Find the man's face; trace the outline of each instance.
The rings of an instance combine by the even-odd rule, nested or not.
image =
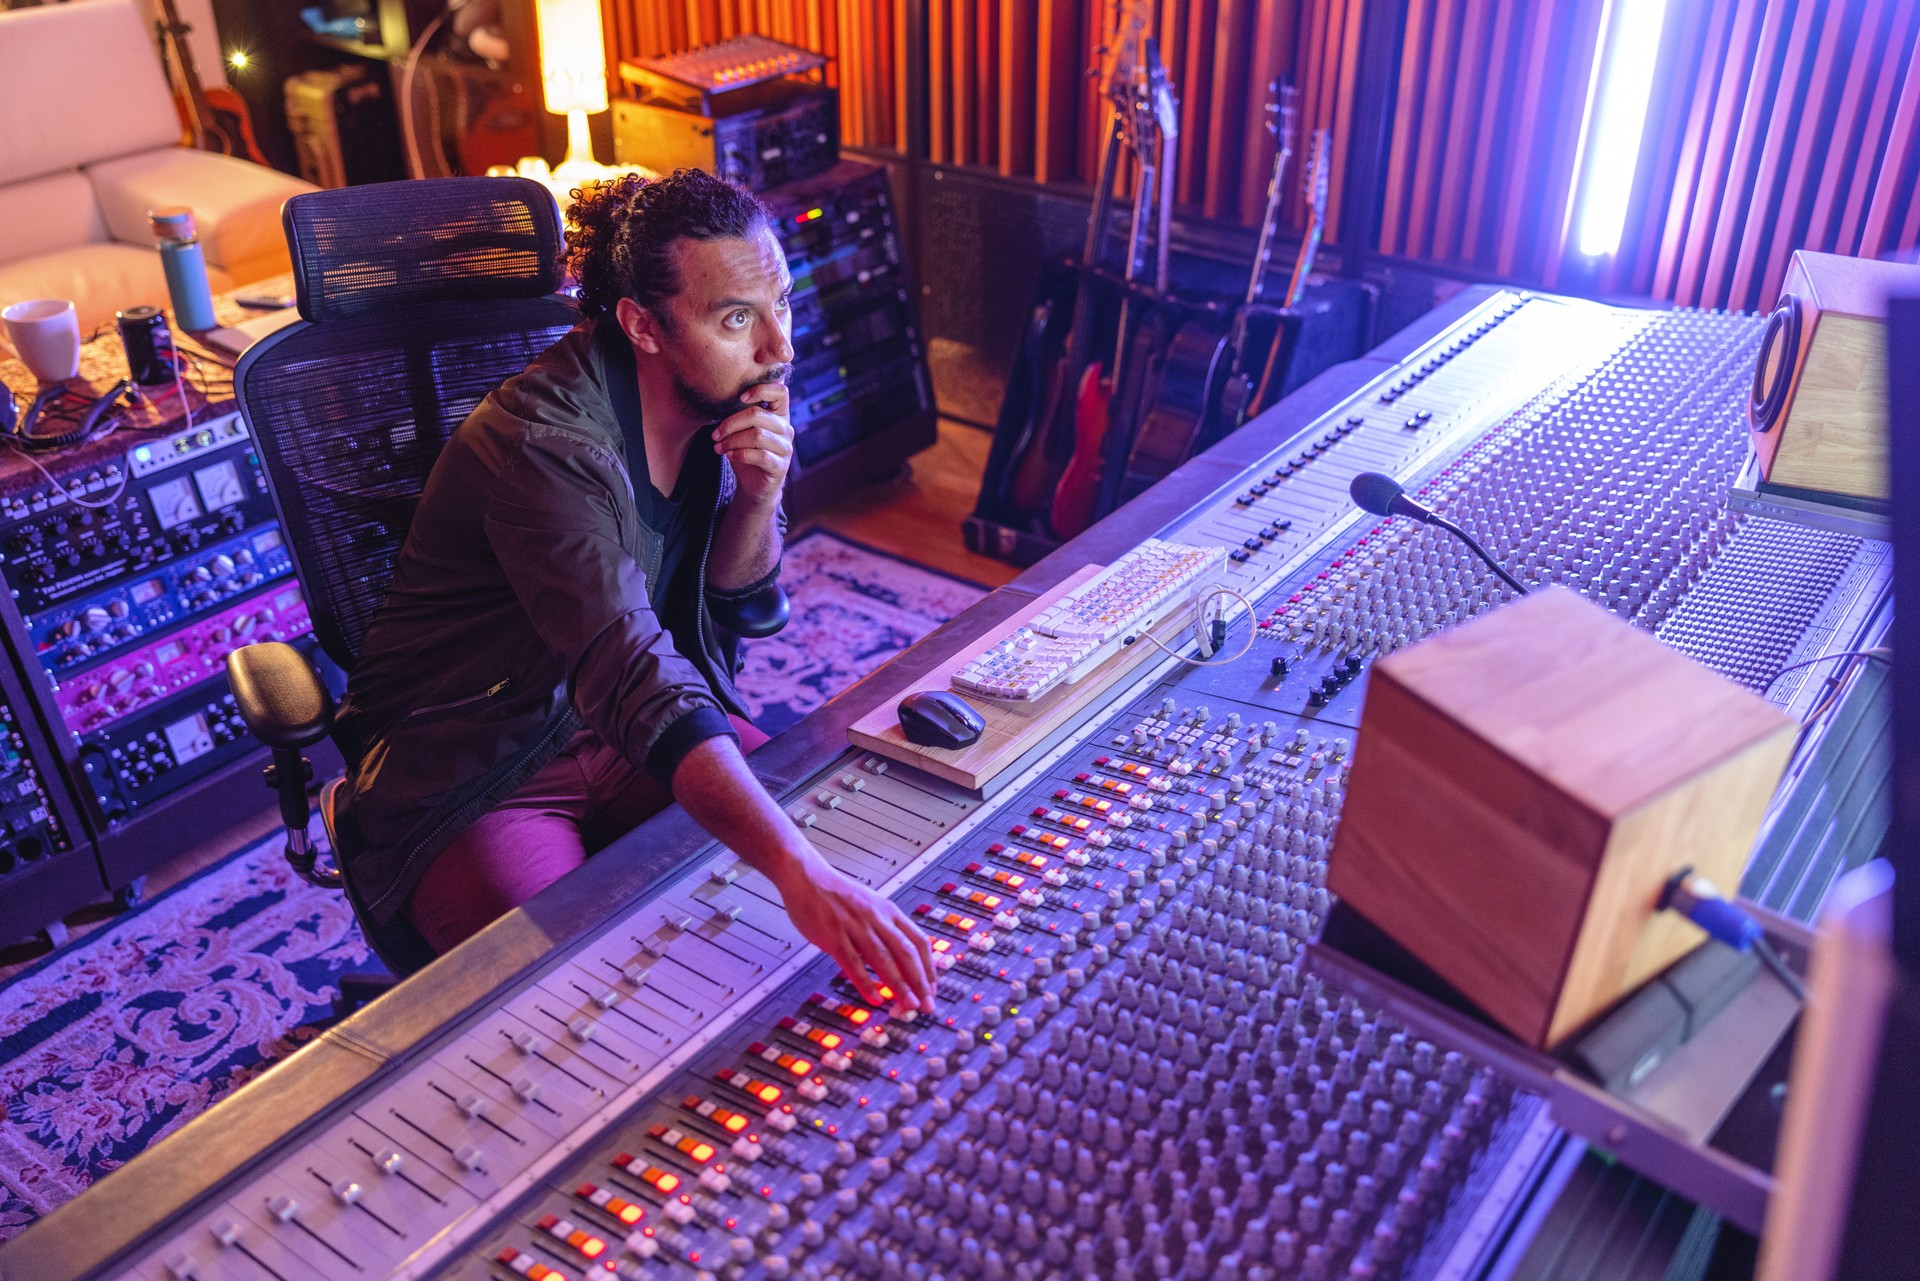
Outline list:
[[[672,373],[679,398],[688,412],[704,423],[717,422],[744,408],[740,395],[756,384],[787,381],[793,356],[788,298],[792,283],[783,251],[770,230],[762,228],[746,238],[684,239],[673,245],[682,289],[664,304],[670,323],[656,327],[659,355]]]

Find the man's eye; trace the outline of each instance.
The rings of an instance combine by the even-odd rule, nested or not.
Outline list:
[[[731,328],[742,328],[750,319],[749,313],[744,310],[729,314],[725,323]]]
[[[790,305],[790,295],[783,294],[779,299],[777,305],[779,309],[784,310],[788,309]]]

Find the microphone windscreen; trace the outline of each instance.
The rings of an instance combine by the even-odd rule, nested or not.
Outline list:
[[[1403,487],[1387,475],[1377,472],[1364,472],[1355,476],[1350,484],[1350,495],[1357,506],[1370,513],[1381,516],[1392,516],[1392,503],[1403,495]]]

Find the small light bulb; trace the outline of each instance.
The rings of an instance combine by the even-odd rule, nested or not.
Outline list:
[[[228,56],[228,62],[234,69],[245,69],[249,64],[249,57],[245,51],[236,49],[230,52]]]

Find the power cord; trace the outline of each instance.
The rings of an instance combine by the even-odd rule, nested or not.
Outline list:
[[[1224,645],[1227,622],[1223,612],[1209,622],[1203,616],[1205,605],[1221,597],[1232,597],[1246,607],[1250,623],[1246,639],[1239,650],[1229,657],[1197,658],[1188,657],[1160,641],[1143,628],[1136,637],[1145,640],[1184,663],[1194,666],[1213,666],[1230,664],[1244,657],[1250,650],[1254,641],[1253,609],[1246,597],[1234,589],[1216,584],[1196,594],[1194,630],[1197,642],[1201,645],[1203,653],[1216,654]]]
[[[1748,914],[1722,895],[1712,883],[1689,867],[1675,874],[1664,887],[1658,903],[1659,908],[1676,911],[1701,928],[1711,937],[1741,952],[1754,951],[1787,989],[1802,1003],[1807,999],[1804,985],[1769,943],[1761,926]]]

